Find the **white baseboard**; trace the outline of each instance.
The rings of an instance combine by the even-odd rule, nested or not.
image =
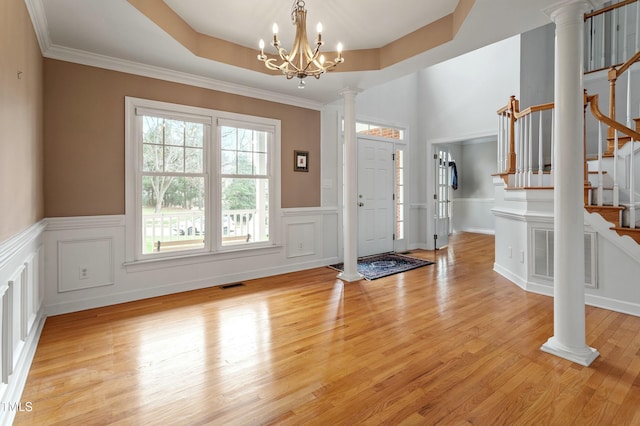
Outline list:
[[[494,262],[494,266],[493,270],[504,277],[509,280],[514,284],[524,290],[527,290],[526,280],[514,274],[509,270]]]
[[[287,273],[292,272],[326,266],[339,262],[338,257],[280,266],[220,276],[189,281],[175,282],[165,285],[115,293],[110,293],[106,295],[57,303],[47,304],[45,309],[48,316],[58,315],[73,312],[150,298],[213,287],[231,283]]]
[[[455,229],[454,232],[464,232],[481,234],[490,235],[495,235],[495,229],[476,228],[470,227],[469,228],[465,228]]]
[[[632,303],[586,293],[585,300],[586,305],[640,317],[640,304]],[[494,271],[506,278],[525,291],[551,297],[554,296],[553,286],[544,285],[529,281],[517,276],[510,271],[494,263]]]
[[[586,304],[592,306],[609,310],[623,313],[640,317],[640,305],[632,303],[621,301],[599,296],[588,294],[586,294],[585,297]]]

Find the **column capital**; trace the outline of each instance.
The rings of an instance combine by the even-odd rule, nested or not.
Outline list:
[[[552,21],[557,23],[557,21],[563,13],[574,11],[579,14],[582,15],[590,10],[598,8],[606,0],[562,0],[542,10]]]
[[[345,87],[339,93],[341,96],[346,97],[350,96],[355,97],[357,94],[362,92],[362,90],[357,88]]]

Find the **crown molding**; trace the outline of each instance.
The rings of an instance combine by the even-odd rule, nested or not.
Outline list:
[[[121,72],[183,84],[227,93],[315,110],[321,110],[323,105],[318,102],[274,92],[231,83],[140,63],[55,45],[52,41],[49,33],[49,29],[42,0],[24,0],[35,31],[42,55],[47,58],[59,60]]]
[[[52,43],[48,29],[48,25],[42,0],[25,0],[25,4],[31,19],[32,23],[41,51],[43,55],[51,47]]]
[[[301,98],[285,95],[275,92],[239,85],[218,80],[144,64],[55,45],[51,45],[42,55],[48,58],[59,60],[116,71],[188,85],[213,90],[269,101],[315,110],[321,110],[323,105],[321,103]]]

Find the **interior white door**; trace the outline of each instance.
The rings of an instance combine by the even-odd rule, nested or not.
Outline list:
[[[365,139],[358,139],[358,253],[359,257],[393,251],[394,213],[394,177],[393,144],[389,142],[376,141]]]
[[[450,155],[448,151],[441,148],[436,147],[436,153],[434,156],[435,184],[434,197],[434,244],[436,249],[442,248],[448,244],[448,237],[450,233],[450,191],[449,187],[451,178],[449,165]]]

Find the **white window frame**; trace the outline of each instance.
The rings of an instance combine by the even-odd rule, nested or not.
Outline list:
[[[280,247],[279,217],[281,200],[281,169],[280,165],[281,127],[280,120],[144,99],[129,97],[125,98],[125,264],[132,264],[153,261],[219,255],[223,253],[229,253],[241,256],[248,251]],[[145,109],[150,114],[159,114],[164,117],[205,123],[204,167],[206,199],[206,229],[216,232],[206,232],[204,248],[161,253],[142,254],[142,237],[141,228],[142,218],[141,171],[139,167],[142,151],[142,144],[139,137],[142,121],[139,116],[144,115]],[[268,168],[269,188],[269,241],[252,242],[222,246],[221,234],[222,224],[220,186],[221,178],[220,161],[220,142],[219,121],[230,122],[253,129],[268,130],[273,136],[269,146]]]

